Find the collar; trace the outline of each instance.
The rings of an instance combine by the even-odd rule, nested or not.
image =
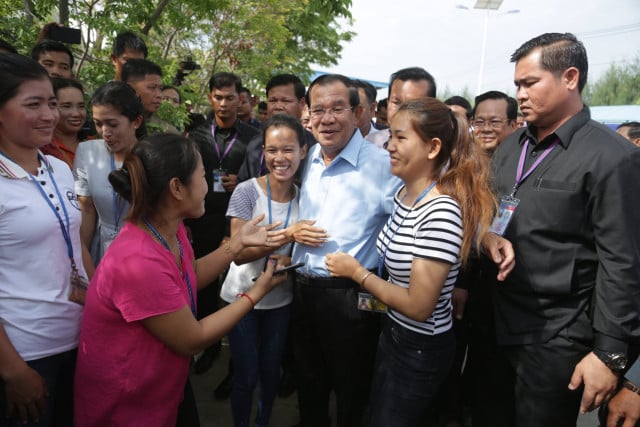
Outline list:
[[[357,127],[354,133],[347,144],[338,154],[334,159],[331,164],[335,164],[338,159],[343,159],[350,163],[353,167],[357,167],[358,156],[362,145],[365,141]],[[313,162],[317,161],[324,163],[321,146],[318,144],[318,149],[313,156]]]
[[[563,148],[568,149],[574,134],[590,120],[590,111],[588,106],[584,105],[582,110],[573,116],[563,124],[554,132],[548,136],[544,141],[538,141],[536,136],[537,130],[535,126],[531,125],[526,128],[525,131],[520,134],[518,141],[520,145],[523,145],[525,140],[529,139],[537,143],[540,142],[548,142],[558,138]]]
[[[29,179],[30,174],[19,165],[11,160],[5,156],[0,154],[0,176],[11,179]],[[43,155],[39,150],[38,152],[40,156],[44,159],[45,165],[50,172],[54,172],[53,168],[47,157]]]

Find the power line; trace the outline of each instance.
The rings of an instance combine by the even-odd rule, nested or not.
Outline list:
[[[613,35],[617,35],[640,30],[640,23],[635,23],[633,24],[623,25],[601,29],[589,31],[584,32],[575,34],[581,38],[592,38],[608,36]]]

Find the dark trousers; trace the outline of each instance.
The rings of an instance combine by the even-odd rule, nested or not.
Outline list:
[[[39,423],[31,422],[23,424],[15,418],[16,414],[10,419],[6,418],[7,413],[5,383],[0,379],[0,427],[15,427],[19,426],[38,427],[73,427],[73,386],[77,351],[73,350],[56,355],[27,362],[27,364],[43,378],[47,387],[48,395],[45,412],[39,416]]]
[[[376,427],[412,427],[422,425],[439,388],[447,376],[455,355],[455,336],[452,330],[433,336],[421,334],[408,329],[387,317],[382,322],[382,331],[378,345],[367,426]]]
[[[370,388],[370,383],[376,345],[379,333],[379,314],[357,310],[357,285],[351,281],[347,286],[318,286],[297,283],[294,287],[294,298],[292,314],[292,332],[301,424],[306,427],[329,427],[328,409],[330,392],[334,391],[336,399],[338,427],[358,427],[362,425],[362,420]]]

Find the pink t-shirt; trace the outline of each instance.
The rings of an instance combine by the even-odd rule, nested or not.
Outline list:
[[[100,263],[90,284],[82,320],[75,378],[75,426],[121,426],[134,425],[175,426],[177,410],[182,398],[189,367],[189,358],[177,354],[150,333],[140,321],[146,318],[177,311],[186,305],[190,307],[189,291],[172,254],[147,233],[131,223],[127,223],[107,251]],[[185,228],[181,225],[178,232],[178,238],[184,252],[182,262],[190,276],[194,300],[196,296],[196,277],[192,265],[194,254],[188,240]]]

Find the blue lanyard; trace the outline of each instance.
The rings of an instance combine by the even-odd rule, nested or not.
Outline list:
[[[545,149],[541,155],[538,158],[530,167],[525,173],[524,170],[524,165],[529,143],[529,139],[527,139],[524,144],[520,155],[517,167],[516,174],[516,178],[511,197],[515,197],[515,194],[522,182],[528,178],[544,159],[549,155],[552,150],[556,147],[560,140],[556,139],[549,147]]]
[[[184,265],[185,263],[183,254],[183,250],[181,244],[179,240],[176,235],[182,267],[182,273],[185,278],[190,300],[191,310],[194,316],[196,316],[196,309],[195,304],[190,277],[187,270]],[[161,244],[171,253],[171,249],[166,241],[158,231],[151,224],[147,219],[143,217],[142,220],[145,225],[152,233]]]
[[[271,194],[271,190],[269,176],[268,174],[266,177],[266,182],[268,202],[269,225],[273,223],[271,200],[272,202]],[[285,222],[282,229],[287,228],[290,216],[292,202],[294,197],[292,197],[289,202]]]
[[[120,221],[124,208],[124,204],[120,204],[121,200],[112,186],[112,202],[114,218],[114,221],[116,233],[118,233],[120,226]],[[111,171],[115,171],[115,161],[113,152],[110,152]]]
[[[47,170],[50,179],[53,185],[64,214],[65,219],[64,221],[50,199],[42,188],[36,177],[29,173],[30,180],[32,181],[58,220],[63,237],[67,246],[67,250],[71,265],[73,271],[77,271],[77,267],[74,258],[72,241],[70,235],[70,222],[68,212],[63,198],[62,197],[50,167],[48,163],[42,155],[38,152],[38,157],[41,163]],[[10,159],[5,153],[5,157]]]
[[[386,247],[384,249],[383,254],[379,257],[378,266],[378,276],[381,277],[383,272],[384,261],[391,242],[402,225],[408,213],[402,219],[401,221],[388,239]],[[434,188],[437,182],[434,180],[416,199],[408,211],[412,211],[415,206]],[[392,222],[401,204],[398,204],[394,210],[393,214],[389,218],[387,223],[387,227],[390,231]],[[400,203],[406,198],[407,194],[405,194],[401,200]],[[382,242],[384,245],[384,237]]]

